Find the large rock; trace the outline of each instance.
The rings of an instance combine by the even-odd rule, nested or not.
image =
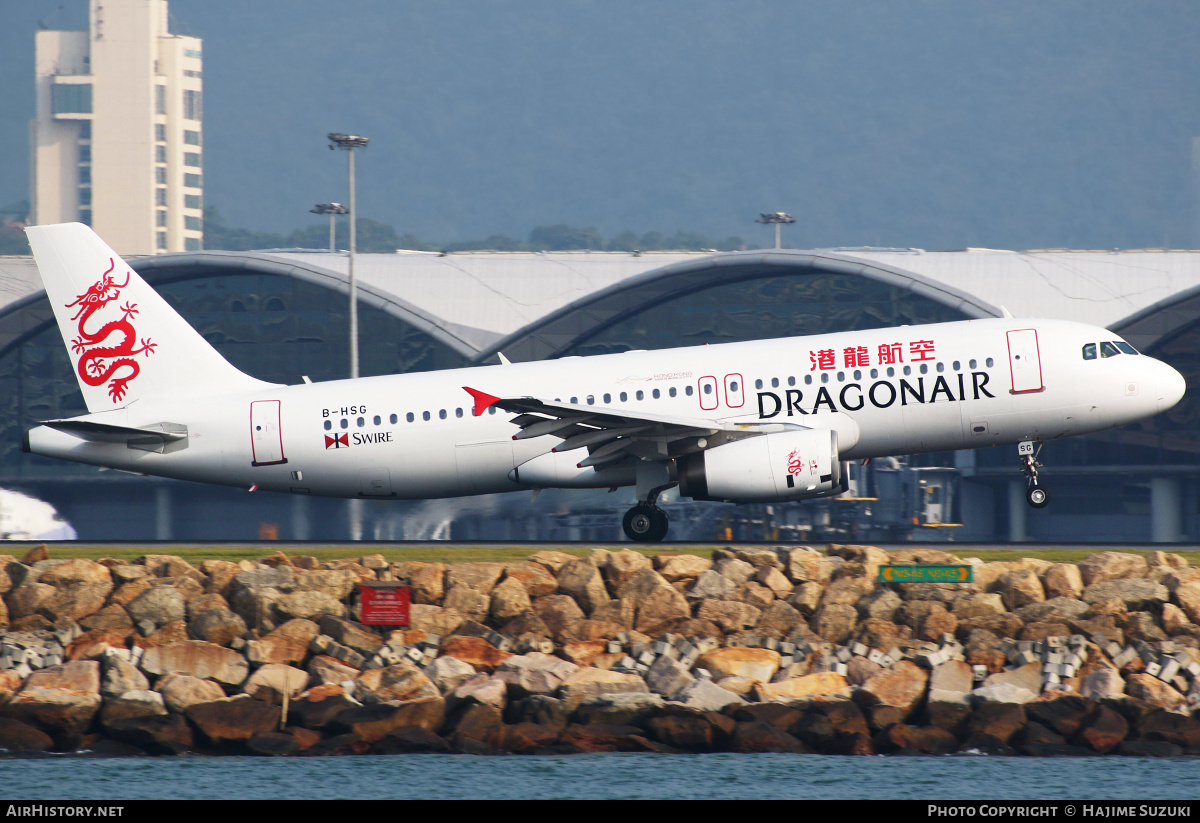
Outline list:
[[[1179,583],[1173,591],[1174,597],[1179,606],[1186,614],[1192,623],[1200,623],[1200,580]]]
[[[440,655],[452,656],[471,665],[478,671],[485,671],[490,672],[512,656],[511,652],[502,651],[498,649],[488,641],[480,637],[461,635],[453,635],[444,639],[440,648]]]
[[[731,705],[740,705],[747,702],[738,695],[719,686],[710,680],[697,679],[672,696],[672,701],[701,712],[719,712]]]
[[[929,675],[926,671],[910,661],[902,660],[890,668],[884,670],[863,684],[855,694],[855,701],[861,706],[885,706],[894,707],[907,714],[913,710],[924,694],[929,680]]]
[[[280,709],[246,695],[237,696],[193,705],[186,710],[186,717],[210,744],[219,745],[245,741],[258,732],[274,731],[280,724]]]
[[[464,584],[459,583],[449,587],[443,601],[443,607],[459,612],[469,619],[480,622],[486,620],[490,606],[490,595],[482,593]]]
[[[1025,623],[1044,622],[1067,622],[1081,617],[1089,611],[1090,607],[1088,603],[1081,600],[1059,596],[1044,601],[1027,604],[1014,611]]]
[[[851,638],[857,623],[857,612],[853,605],[835,603],[822,606],[810,620],[810,629],[823,639],[835,643],[844,643]]]
[[[1170,593],[1164,585],[1143,579],[1116,579],[1097,582],[1088,585],[1083,594],[1083,600],[1090,605],[1113,599],[1119,599],[1127,611],[1146,611],[1160,608],[1162,604],[1170,599]]]
[[[617,591],[637,571],[641,569],[654,569],[654,563],[652,559],[636,551],[629,549],[624,549],[620,551],[607,553],[606,561],[603,565],[603,576],[613,591]]]
[[[186,614],[186,604],[182,594],[173,586],[153,586],[143,592],[126,605],[126,609],[139,629],[145,623],[150,623],[156,628],[173,622],[185,620]]]
[[[115,697],[130,691],[148,690],[150,683],[138,668],[129,661],[119,656],[109,655],[104,658],[104,668],[100,688],[103,695],[107,697]]]
[[[837,564],[830,562],[829,558],[807,547],[797,547],[788,552],[784,570],[788,577],[796,584],[811,582],[821,585],[825,585],[831,580],[833,572]]]
[[[501,711],[505,708],[507,701],[507,684],[501,679],[484,674],[480,674],[461,684],[446,696],[447,710],[456,711],[465,706],[478,705],[489,706]]]
[[[183,641],[154,647],[146,650],[140,664],[143,671],[150,675],[184,674],[204,679],[210,679],[232,686],[240,685],[249,673],[249,665],[243,656],[232,650],[203,641]]]
[[[359,736],[364,740],[373,741],[382,739],[403,729],[418,729],[430,734],[441,727],[445,721],[446,705],[442,698],[428,698],[396,704],[379,704],[371,706],[353,707],[339,714],[331,727]]]
[[[438,689],[443,694],[456,688],[464,682],[475,677],[477,673],[473,666],[454,657],[448,656],[441,656],[422,669],[422,671]]]
[[[603,670],[590,667],[583,667],[564,679],[563,684],[559,689],[557,695],[571,710],[583,701],[606,694],[648,692],[648,688],[642,678],[635,675]]]
[[[1123,742],[1129,732],[1129,724],[1123,716],[1107,706],[1101,705],[1085,726],[1076,736],[1075,741],[1076,745],[1084,745],[1100,754],[1107,754]]]
[[[302,663],[306,659],[311,641],[320,634],[319,626],[310,620],[302,619],[293,619],[284,623],[267,635],[247,643],[245,653],[248,661],[255,664],[277,663],[296,664]]]
[[[311,592],[323,594],[335,601],[344,601],[354,592],[360,581],[359,575],[352,571],[344,570],[298,570],[294,571],[295,588],[297,592]]]
[[[707,669],[715,679],[733,676],[746,677],[761,683],[769,683],[780,667],[780,655],[773,650],[758,648],[726,647],[713,650],[701,655],[695,663],[695,668]]]
[[[451,564],[447,567],[446,578],[446,586],[447,590],[457,585],[465,585],[483,595],[488,595],[499,580],[505,569],[505,564],[493,562],[460,562]]]
[[[440,606],[445,593],[445,580],[446,566],[441,563],[431,563],[429,564],[409,564],[409,578],[411,587],[412,603],[424,605]]]
[[[379,634],[365,626],[356,622],[331,615],[325,615],[317,622],[321,633],[329,636],[339,643],[365,654],[369,654],[382,645],[383,641]]]
[[[651,568],[644,567],[636,570],[628,577],[617,593],[618,598],[633,605],[635,612],[634,629],[648,634],[656,634],[664,630],[671,622],[691,617],[691,610],[684,596]]]
[[[516,580],[524,586],[528,595],[532,599],[554,593],[557,589],[558,583],[554,575],[543,565],[527,561],[505,564],[503,577],[507,580]]]
[[[1084,588],[1081,572],[1078,565],[1071,563],[1058,563],[1049,567],[1042,576],[1042,581],[1047,597],[1052,599],[1061,597],[1073,599],[1080,599]]]
[[[576,600],[569,595],[555,594],[533,600],[533,610],[559,642],[576,639],[574,634],[575,624],[586,617]]]
[[[454,609],[450,609],[432,605],[413,604],[410,608],[410,625],[411,629],[444,636],[451,634],[464,622],[466,616]]]
[[[131,718],[161,716],[168,714],[162,695],[156,691],[142,690],[132,690],[118,696],[113,696],[104,700],[100,714],[101,725],[106,727],[117,721]]]
[[[81,559],[75,559],[59,563],[41,573],[39,582],[56,587],[54,594],[40,603],[38,612],[53,622],[62,619],[79,620],[100,610],[105,604],[106,599],[113,589],[111,574],[106,567],[92,561]]]
[[[578,665],[554,656],[536,652],[532,652],[518,656],[511,656],[504,660],[495,670],[494,677],[506,684],[509,699],[517,700],[533,695],[550,695],[556,692],[566,679],[580,669]]]
[[[1170,710],[1178,708],[1186,703],[1186,697],[1170,686],[1152,675],[1141,673],[1129,675],[1126,679],[1126,693],[1129,697],[1138,698],[1159,707]]]
[[[732,600],[707,599],[700,602],[695,615],[698,619],[711,621],[727,633],[737,632],[755,625],[762,614],[761,610],[745,602]]]
[[[1005,606],[1010,610],[1014,610],[1031,603],[1045,601],[1045,593],[1038,575],[1031,569],[1018,569],[1000,575],[995,584],[996,590],[1000,593]]]
[[[558,591],[573,598],[586,614],[592,614],[599,606],[608,602],[610,598],[599,569],[590,560],[576,559],[565,563],[558,574]],[[649,569],[650,561],[642,555],[636,555],[645,562],[645,567]]]
[[[650,667],[644,677],[646,683],[651,691],[669,698],[689,686],[695,679],[691,674],[687,667],[678,661],[664,655],[658,658]]]
[[[218,645],[227,646],[235,639],[245,636],[247,627],[243,619],[231,610],[223,607],[214,607],[203,611],[193,617],[187,624],[189,636],[195,639],[214,643]]]
[[[220,685],[211,680],[206,680],[189,675],[166,675],[155,682],[155,691],[162,694],[165,705],[172,712],[183,714],[192,705],[223,699],[226,695]]]
[[[763,610],[754,626],[757,635],[781,640],[791,636],[797,626],[804,624],[804,620],[800,613],[793,607],[782,601],[775,601]]]
[[[878,588],[862,598],[855,604],[860,618],[864,620],[874,618],[892,621],[903,602],[900,596],[890,589]]]
[[[441,697],[439,690],[417,666],[406,660],[398,664],[361,673],[355,683],[355,695],[364,702],[407,701]]]
[[[930,695],[935,691],[940,692],[965,693],[971,691],[974,686],[972,667],[967,663],[960,660],[951,660],[934,667],[930,675],[929,684]]]
[[[1117,670],[1109,667],[1102,667],[1083,677],[1079,687],[1080,696],[1096,701],[1123,696],[1125,691],[1125,681]]]
[[[280,596],[273,604],[279,620],[291,620],[296,619],[317,620],[326,615],[341,617],[345,612],[345,608],[338,598],[328,592],[308,590],[310,591],[297,591]]]
[[[512,577],[507,577],[491,590],[489,601],[489,617],[493,620],[501,623],[527,611],[531,608],[531,600],[526,587],[520,580]]]
[[[280,566],[276,568],[259,568],[238,572],[228,584],[225,594],[231,609],[241,616],[248,626],[255,629],[270,630],[279,622],[274,610],[274,605],[279,598],[295,590],[295,575],[292,566]]]
[[[290,700],[298,697],[305,688],[309,678],[307,672],[284,664],[272,663],[261,666],[252,673],[243,685],[242,692],[265,702],[277,703],[286,692]]]
[[[1006,611],[1001,595],[997,593],[981,593],[968,594],[954,601],[952,608],[954,615],[961,620],[970,618],[985,617],[1002,614]]]
[[[54,747],[54,740],[46,733],[27,723],[8,717],[0,717],[0,749],[8,753],[17,752],[37,752],[48,751]]]
[[[1100,552],[1088,556],[1078,563],[1083,585],[1089,587],[1095,583],[1126,578],[1145,577],[1149,569],[1146,559],[1140,555],[1115,552]]]
[[[731,600],[736,587],[732,581],[715,570],[710,568],[700,573],[687,591],[686,596],[689,600],[704,602],[708,600]]]
[[[60,748],[73,748],[82,733],[87,730],[101,706],[100,683],[100,667],[97,661],[77,661],[34,672],[26,682],[25,687],[0,708],[0,716],[11,717],[41,729],[53,737]]]
[[[686,554],[660,554],[653,558],[654,566],[661,576],[669,582],[674,583],[679,581],[696,579],[703,573],[712,568],[712,561],[696,555]]]
[[[760,701],[783,701],[820,695],[825,696],[848,696],[850,692],[850,685],[845,677],[834,672],[823,672],[792,678],[778,682],[768,683],[757,683],[754,688],[755,697]]]

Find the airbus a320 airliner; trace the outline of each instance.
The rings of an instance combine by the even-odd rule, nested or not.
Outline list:
[[[79,417],[46,421],[25,433],[25,451],[138,473],[296,494],[379,499],[448,497],[544,488],[636,487],[637,503],[623,517],[624,532],[634,541],[661,541],[669,530],[666,514],[655,505],[662,492],[676,485],[685,497],[737,503],[789,501],[835,495],[847,490],[847,461],[879,456],[1016,444],[1032,507],[1048,504],[1035,449],[1048,440],[1123,426],[1171,408],[1184,396],[1185,380],[1173,367],[1141,354],[1107,329],[1066,321],[1001,318],[893,328],[294,385],[267,384],[235,369],[91,230],[80,223],[26,229],[89,413]]]

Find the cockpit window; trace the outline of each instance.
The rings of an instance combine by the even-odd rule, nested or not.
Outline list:
[[[1097,356],[1097,348],[1095,343],[1088,343],[1083,346],[1082,351],[1082,356],[1084,360],[1094,360]]]
[[[1102,358],[1106,358],[1119,355],[1121,352],[1113,342],[1103,341],[1100,344],[1100,355]]]
[[[1123,341],[1114,341],[1114,343],[1120,351],[1126,354],[1136,355],[1140,353],[1131,345]]]

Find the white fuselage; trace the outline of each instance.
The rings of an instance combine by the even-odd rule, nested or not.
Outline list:
[[[184,402],[150,397],[85,419],[138,428],[166,422],[187,426],[186,447],[161,452],[83,439],[42,426],[29,432],[29,448],[36,453],[154,475],[284,492],[345,497],[433,498],[528,489],[508,477],[513,469],[559,444],[552,435],[514,441],[513,415],[492,408],[476,417],[467,386],[498,397],[537,397],[549,401],[703,420],[788,423],[840,431],[842,460],[1060,438],[1121,426],[1171,407],[1183,393],[1183,378],[1172,368],[1150,357],[1128,353],[1084,360],[1083,346],[1120,339],[1104,329],[1065,321],[992,319],[779,339],[275,387]]]

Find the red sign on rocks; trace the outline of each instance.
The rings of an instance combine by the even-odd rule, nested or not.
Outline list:
[[[409,584],[398,582],[371,582],[362,584],[360,588],[361,608],[361,622],[365,625],[408,626],[410,621],[411,588]]]

